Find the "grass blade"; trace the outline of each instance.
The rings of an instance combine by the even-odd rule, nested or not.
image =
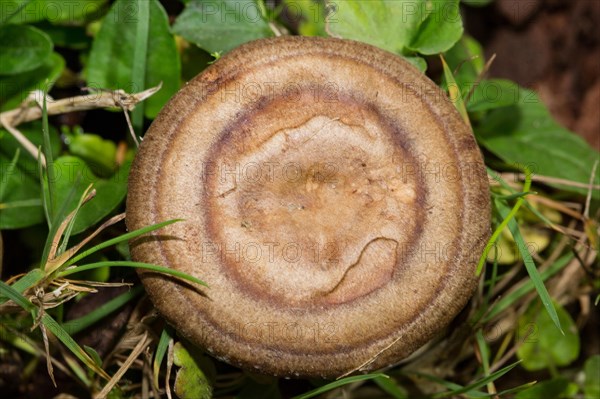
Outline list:
[[[476,272],[477,277],[481,274],[489,252],[499,238],[501,233],[515,216],[524,201],[524,197],[519,197],[516,201],[513,207],[503,218],[503,220],[493,233],[485,247],[484,251],[479,260]],[[525,182],[523,188],[523,192],[529,192],[531,185],[531,171],[526,167],[524,167],[525,177]]]
[[[489,313],[483,318],[482,323],[486,323],[491,320],[497,315],[512,305],[516,301],[530,292],[535,288],[533,281],[531,279],[513,292],[504,297],[497,302]],[[560,271],[573,259],[574,255],[571,253],[567,253],[557,260],[546,270],[540,274],[541,281],[545,281]]]
[[[556,311],[551,298],[546,288],[528,249],[526,244],[521,234],[518,226],[514,219],[511,218],[508,223],[509,229],[515,241],[523,259],[526,269],[535,288],[543,304],[551,319],[559,330],[564,334]],[[495,201],[496,206],[501,216],[507,219],[511,216],[512,211],[500,201]]]
[[[95,269],[101,267],[132,267],[138,269],[144,269],[170,275],[176,277],[207,287],[209,286],[205,282],[183,272],[177,270],[162,266],[147,263],[130,261],[103,261],[75,267],[64,270],[57,275],[63,277],[83,271]]]
[[[2,203],[6,189],[8,185],[9,180],[13,173],[18,160],[20,155],[20,148],[16,148],[15,154],[5,171],[3,167],[2,175],[6,177],[0,178],[0,206]]]
[[[41,318],[41,323],[59,339],[71,352],[89,368],[105,379],[110,381],[110,376],[101,368],[93,360],[76,342],[48,313],[44,313]]]
[[[450,99],[454,104],[460,115],[467,126],[471,127],[470,121],[464,100],[460,91],[460,89],[453,75],[452,71],[447,64],[443,56],[441,54],[440,57],[444,72],[444,77],[446,81],[448,92]]]
[[[345,385],[355,382],[363,381],[378,378],[390,378],[386,375],[381,373],[376,373],[374,374],[369,374],[353,376],[348,377],[338,380],[295,397],[292,399],[305,399],[312,398],[326,392]]]
[[[133,86],[138,91],[143,91],[145,86],[146,74],[146,63],[148,51],[148,42],[150,15],[150,2],[147,0],[137,0],[137,25],[133,58],[132,73],[131,77]],[[144,109],[144,102],[138,103],[132,112],[132,124],[137,135],[141,135],[143,127]]]
[[[17,304],[27,311],[32,311],[36,308],[30,301],[19,292],[12,287],[0,280],[0,294],[11,300]]]
[[[72,213],[72,215],[64,232],[62,242],[57,252],[57,256],[65,252],[67,248],[68,242],[79,211],[84,204],[95,196],[95,190],[91,192],[93,185],[94,184],[90,184],[81,196],[79,201],[76,207]],[[79,177],[82,175],[78,175],[78,179]]]
[[[21,294],[27,289],[35,285],[44,278],[44,274],[41,269],[35,268],[28,273],[22,277],[9,287],[17,293]],[[9,298],[3,295],[0,298],[0,305],[6,302]]]
[[[378,377],[373,380],[381,389],[395,399],[408,399],[408,394],[402,387],[397,384],[395,380],[391,378]]]
[[[142,286],[138,286],[118,296],[103,304],[86,315],[76,319],[71,320],[62,324],[63,329],[72,335],[76,334],[90,326],[123,306],[143,292]]]
[[[53,219],[56,203],[56,177],[50,140],[48,123],[47,102],[47,94],[44,90],[43,96],[42,113],[42,124],[43,142],[42,149],[46,163],[46,180],[48,192],[48,210],[49,222]]]
[[[479,380],[469,385],[462,388],[450,391],[443,392],[432,396],[435,399],[442,398],[450,396],[456,396],[474,391],[498,379],[507,373],[518,365],[521,361],[518,361],[495,372],[486,377]]]
[[[169,343],[173,338],[173,333],[171,327],[167,326],[163,329],[159,342],[155,351],[155,356],[153,364],[153,374],[155,387],[159,388],[159,377],[160,367],[162,363],[163,358],[167,351]]]
[[[127,241],[149,232],[154,231],[166,226],[183,220],[181,219],[173,219],[142,228],[122,235],[110,240],[108,240],[93,247],[85,251],[74,257],[70,261],[65,262],[64,267],[67,267],[92,254],[98,251],[124,241]]]

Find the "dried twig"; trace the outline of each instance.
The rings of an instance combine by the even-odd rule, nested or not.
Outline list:
[[[103,90],[98,91],[91,94],[50,101],[47,102],[47,113],[49,116],[73,112],[103,108],[121,108],[125,112],[133,110],[136,104],[150,97],[160,89],[162,84],[138,93],[130,94],[120,90],[111,91]],[[27,102],[19,108],[0,113],[0,124],[14,136],[17,141],[36,159],[41,158],[45,166],[45,161],[43,154],[39,154],[38,148],[32,143],[19,131],[15,128],[20,124],[36,120],[42,118],[42,109],[34,102],[27,100]]]

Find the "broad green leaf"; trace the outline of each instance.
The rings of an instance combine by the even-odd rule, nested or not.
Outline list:
[[[16,108],[27,98],[30,92],[37,90],[49,91],[61,74],[65,66],[65,60],[57,53],[52,53],[44,62],[41,66],[33,70],[16,75],[10,76],[0,76],[0,111],[4,111]]]
[[[421,24],[416,34],[407,47],[411,50],[426,55],[432,55],[449,50],[461,38],[463,31],[462,20],[459,8],[458,0],[434,0],[426,2],[425,9],[428,14],[426,18]]]
[[[330,7],[327,22],[330,32],[341,37],[364,42],[398,54],[404,54],[407,47],[416,35],[422,22],[427,18],[426,0],[374,0],[370,1],[356,0],[347,0],[342,2],[329,1]]]
[[[578,358],[580,347],[580,342],[577,328],[570,315],[557,303],[553,303],[564,332],[564,336],[555,326],[547,312],[540,311],[539,303],[534,303],[519,320],[519,330],[518,339],[523,341],[517,352],[518,358],[523,360],[522,364],[525,369],[532,371],[559,366],[567,366]]]
[[[105,5],[109,0],[17,0],[2,0],[0,12],[0,23],[22,24],[35,22],[46,20],[54,24],[75,25],[82,25],[89,21],[96,19],[102,16],[105,10]]]
[[[462,89],[472,90],[472,93],[467,102],[467,111],[472,112],[483,111],[510,106],[518,103],[519,99],[519,94],[520,88],[516,83],[506,80],[495,79],[493,80],[483,80],[476,84],[474,88],[468,86]],[[464,95],[466,95],[463,90]]]
[[[91,45],[92,39],[86,32],[86,28],[79,26],[69,26],[55,25],[45,21],[35,25],[48,35],[56,46],[70,48],[70,49],[79,50],[87,49]]]
[[[345,38],[361,41],[403,56],[416,58],[417,54],[434,54],[448,50],[459,40],[463,32],[461,16],[458,10],[458,0],[375,0],[371,1],[353,0],[349,0],[341,2],[329,1],[327,24],[329,30],[332,34]],[[413,62],[417,67],[422,66],[423,62],[417,62]]]
[[[600,397],[600,355],[594,355],[587,359],[584,366],[585,378],[584,391],[585,395],[585,399],[592,399]]]
[[[212,399],[212,387],[202,368],[201,359],[198,359],[199,356],[194,356],[179,342],[174,345],[174,364],[180,367],[177,373],[174,388],[175,392],[180,399]]]
[[[257,0],[226,0],[206,1],[194,0],[189,2],[184,10],[177,19],[173,27],[173,32],[181,36],[190,42],[211,53],[221,53],[226,52],[246,42],[274,35],[263,15]]]
[[[0,26],[0,54],[2,54],[0,61],[0,75],[14,75],[31,71],[43,65],[52,53],[53,44],[48,35],[36,28],[30,26],[12,25]]]
[[[178,42],[183,43],[180,45],[181,51],[181,77],[183,82],[186,82],[192,79],[201,72],[213,62],[216,61],[214,57],[206,51],[193,44],[189,43],[179,36],[177,36]]]
[[[303,36],[327,36],[327,33],[325,29],[325,20],[328,9],[324,3],[317,0],[284,0],[289,18],[293,24],[297,24],[298,28],[298,33]]]
[[[480,143],[487,149],[509,164],[529,166],[534,174],[549,176],[573,181],[588,185],[594,162],[599,159],[600,154],[589,146],[583,139],[561,126],[553,119],[548,110],[534,92],[523,88],[519,88],[518,104],[497,109],[489,112],[475,129],[476,135]],[[555,183],[548,183],[553,186],[585,195],[588,190]],[[600,198],[600,190],[593,190],[593,198]],[[595,184],[600,184],[600,174],[596,173]]]
[[[125,196],[127,188],[127,179],[130,162],[124,163],[114,175],[106,179],[102,179],[96,176],[83,159],[73,156],[63,156],[55,160],[57,199],[58,204],[63,203],[74,184],[78,184],[75,194],[67,208],[69,212],[75,208],[81,195],[88,185],[92,184],[96,191],[96,196],[82,207],[79,212],[73,228],[73,234],[79,233],[100,221],[117,207],[121,203]]]
[[[570,383],[568,379],[561,377],[550,380],[539,382],[533,386],[516,394],[515,399],[569,399],[574,397],[578,390],[577,385]]]
[[[103,21],[102,26],[92,45],[87,72],[89,86],[100,88],[122,89],[129,93],[138,92],[157,85],[162,81],[162,89],[144,102],[145,115],[149,118],[154,118],[162,107],[179,88],[180,72],[180,63],[173,35],[169,31],[168,16],[158,0],[149,0],[149,20],[144,20],[131,10],[137,4],[122,0],[118,0],[113,5]],[[144,67],[143,72],[145,76],[143,88],[134,84],[138,75],[134,75],[134,53],[145,50],[137,47],[138,40],[147,44],[146,55],[142,61]],[[145,38],[138,36],[138,25],[148,24],[148,30]]]
[[[112,175],[115,171],[116,147],[115,143],[110,140],[104,140],[101,136],[93,134],[88,134],[76,131],[72,134],[67,134],[66,142],[72,155],[82,158],[90,168],[96,176],[105,177]]]
[[[3,0],[0,4],[1,8],[0,11],[0,24],[9,24],[7,23],[15,24],[30,23],[39,21],[44,19],[43,13],[39,12],[39,8],[43,3],[44,0]]]
[[[40,190],[37,163],[31,155],[22,149],[20,145],[11,134],[0,128],[0,176],[4,189],[3,197],[0,201],[0,229],[16,229],[30,226],[41,223],[44,219],[44,215],[40,199],[41,194]],[[40,146],[43,140],[40,121],[18,126],[19,130],[36,146]],[[50,129],[50,137],[52,150],[55,155],[60,151],[60,140],[56,130]],[[15,167],[11,169],[9,167],[17,149],[20,149],[20,155]]]

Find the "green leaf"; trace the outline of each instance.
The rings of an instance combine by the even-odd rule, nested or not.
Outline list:
[[[588,185],[594,163],[600,156],[598,152],[593,149],[580,137],[559,125],[551,116],[548,110],[534,92],[520,87],[517,105],[497,109],[489,112],[475,129],[476,135],[480,143],[487,149],[509,164],[529,166],[533,173],[541,175],[574,181]],[[587,189],[574,187],[556,183],[547,183],[558,188],[586,195]],[[593,198],[600,199],[600,190],[593,190]],[[600,174],[596,174],[595,184],[600,184]]]
[[[35,307],[31,302],[18,291],[12,287],[0,280],[0,294],[4,297],[8,298],[27,311],[32,311]]]
[[[458,85],[455,80],[452,72],[446,62],[442,55],[440,56],[443,68],[445,81],[447,82],[447,87],[448,93],[450,100],[455,106],[457,110],[461,116],[466,125],[470,126],[470,122],[465,105],[462,94]]]
[[[65,67],[65,61],[59,54],[54,52],[46,59],[42,65],[33,70],[16,75],[8,76],[0,76],[0,111],[4,111],[16,108],[26,99],[30,92],[36,90],[49,91],[60,76]]]
[[[370,1],[354,0],[348,0],[341,2],[330,2],[331,6],[327,21],[330,31],[336,35],[346,38],[364,42],[398,54],[404,53],[406,47],[417,34],[420,24],[426,17],[424,0],[374,0]]]
[[[97,366],[100,367],[102,366],[102,361],[99,355],[95,349],[86,345],[83,347],[86,352],[92,359]]]
[[[14,75],[34,70],[44,64],[52,53],[53,45],[48,35],[36,28],[30,26],[12,25],[0,26],[0,53],[2,56],[0,59],[0,75]]]
[[[343,378],[327,384],[305,393],[301,395],[296,396],[292,399],[307,399],[315,397],[323,393],[343,386],[355,382],[362,381],[379,378],[390,378],[386,375],[381,373],[375,373],[373,374],[368,374],[352,376]]]
[[[206,1],[194,0],[189,2],[184,10],[177,19],[173,27],[173,32],[181,36],[190,42],[211,53],[221,53],[226,52],[246,42],[262,38],[271,37],[273,33],[263,15],[260,7],[256,0],[224,0]]]
[[[71,352],[89,368],[107,380],[111,378],[97,365],[90,355],[80,347],[74,339],[47,313],[44,313],[41,317],[41,321],[47,329],[51,331]]]
[[[560,377],[550,380],[541,382],[531,387],[516,394],[515,399],[538,399],[542,398],[547,399],[572,399],[578,390],[577,386],[565,378]]]
[[[444,53],[444,57],[451,70],[453,71],[454,77],[463,93],[468,93],[482,72],[485,64],[485,60],[482,47],[475,39],[465,34],[461,38],[452,48]]]
[[[130,267],[158,272],[166,274],[207,287],[209,286],[203,281],[195,277],[175,269],[157,265],[147,263],[130,261],[102,261],[70,268],[58,273],[62,278],[72,274],[95,269],[101,267]]]
[[[584,366],[585,378],[584,391],[585,395],[585,399],[594,399],[600,397],[600,355],[594,355],[587,359]]]
[[[327,33],[325,29],[325,20],[327,13],[327,8],[324,3],[317,0],[284,0],[286,7],[287,13],[291,22],[297,24],[298,33],[303,36],[321,36],[326,37]]]
[[[123,0],[117,0],[104,19],[100,30],[93,43],[88,65],[88,84],[94,87],[120,89],[133,93],[163,83],[162,89],[144,102],[145,115],[152,119],[179,88],[180,73],[180,63],[173,35],[169,31],[168,17],[164,9],[157,0],[149,0],[145,5],[149,7],[149,21],[138,15],[136,4]],[[144,77],[143,82],[135,84],[140,74],[138,69],[141,64]],[[135,53],[146,55],[139,60],[135,59]],[[143,48],[138,47],[138,43],[147,43]],[[147,30],[141,28],[145,25],[149,26]],[[144,87],[138,87],[143,83]]]
[[[467,111],[474,112],[483,111],[510,106],[516,104],[519,100],[519,86],[512,81],[497,79],[491,80],[483,80],[475,86],[467,103]]]
[[[180,219],[175,219],[162,222],[149,226],[144,227],[124,234],[96,245],[80,253],[69,260],[62,266],[66,267],[72,265],[85,258],[103,249],[138,237],[149,232],[157,230],[165,226],[181,221]]]
[[[96,196],[82,207],[78,213],[72,230],[73,234],[77,234],[97,223],[114,210],[124,200],[127,189],[127,178],[131,162],[125,162],[112,177],[105,179],[98,178],[82,159],[74,156],[62,156],[55,161],[56,177],[57,201],[60,205],[65,201],[70,190],[77,181],[78,185],[75,194],[67,207],[68,211],[74,210],[82,194],[90,183],[96,190]]]
[[[212,399],[212,387],[209,381],[201,367],[201,363],[197,356],[192,356],[181,343],[177,342],[174,347],[174,364],[182,368],[178,369],[174,387],[175,392],[180,399]]]
[[[75,156],[82,158],[94,173],[101,177],[107,177],[113,174],[115,170],[116,149],[116,145],[113,141],[104,139],[99,135],[76,132],[77,133],[67,135],[66,142],[68,146],[70,153]]]
[[[0,229],[18,229],[41,223],[45,219],[40,198],[41,194],[39,182],[37,161],[28,153],[22,151],[14,168],[10,168],[11,160],[20,145],[7,130],[0,129],[0,176],[4,189],[3,197],[0,201]],[[33,143],[37,146],[41,145],[43,140],[40,120],[32,123],[19,126],[18,129]],[[57,154],[60,150],[60,139],[55,129],[50,128],[50,140],[53,154]]]
[[[421,24],[416,34],[407,47],[411,50],[426,55],[431,55],[443,52],[449,50],[461,38],[463,31],[463,27],[459,7],[458,0],[433,0],[426,3],[425,9],[428,13],[427,17]]]
[[[89,21],[99,18],[104,12],[104,6],[109,0],[50,0],[2,0],[2,9],[0,23],[24,24],[46,20],[54,24],[77,25],[82,25]]]
[[[389,378],[379,377],[374,379],[374,381],[381,389],[392,397],[396,399],[408,399],[409,395],[407,391],[396,383],[395,379]]]
[[[495,199],[494,203],[499,213],[503,219],[508,220],[508,226],[518,248],[528,273],[541,301],[545,308],[547,314],[554,324],[555,328],[559,333],[563,333],[563,328],[558,315],[556,309],[539,273],[526,244],[522,236],[518,225],[514,218],[509,215],[517,209],[516,204],[512,211],[500,201]],[[522,201],[521,197],[517,202]]]
[[[432,396],[432,398],[438,399],[436,398],[454,397],[463,394],[467,393],[472,396],[477,395],[477,391],[476,390],[486,385],[491,382],[495,381],[516,367],[520,362],[516,362],[499,370],[475,382],[463,387],[456,386],[458,384],[451,384],[455,387],[448,391],[439,393]]]
[[[533,281],[530,279],[521,286],[509,294],[499,299],[485,315],[482,321],[484,323],[488,322],[494,318],[497,315],[511,306],[517,301],[535,288]],[[566,267],[573,258],[573,253],[567,253],[559,258],[547,269],[540,274],[540,280],[545,281],[559,272],[565,267]]]
[[[117,310],[139,295],[143,292],[142,286],[137,286],[112,299],[98,307],[94,308],[91,312],[79,318],[68,321],[62,324],[63,329],[71,335],[73,335],[83,330]]]
[[[67,26],[55,25],[44,21],[35,25],[47,34],[55,45],[60,47],[64,47],[76,50],[80,50],[87,49],[92,43],[91,37],[86,34],[86,30],[84,27],[76,26]]]
[[[579,356],[580,344],[578,332],[575,324],[570,316],[557,302],[553,304],[564,331],[564,335],[556,328],[553,321],[546,312],[539,312],[539,303],[534,303],[519,320],[519,329],[520,335],[519,339],[524,341],[517,351],[517,357],[523,360],[522,364],[525,369],[532,371],[548,368],[552,369],[558,366],[565,366],[571,364]]]
[[[15,24],[37,22],[45,18],[41,13],[36,11],[36,7],[41,5],[43,0],[4,0],[2,3],[2,9],[0,15],[0,25],[8,23]]]
[[[348,0],[341,2],[329,2],[330,6],[327,22],[329,31],[340,37],[361,41],[370,44],[406,57],[415,57],[415,53],[429,55],[449,50],[460,39],[463,30],[461,17],[458,11],[458,0],[375,0],[371,1],[353,0]]]
[[[175,334],[171,326],[165,326],[162,332],[154,354],[153,369],[153,373],[154,383],[157,388],[159,385],[159,379],[160,369],[164,356],[168,349],[169,343],[173,338]]]
[[[17,280],[10,288],[15,291],[19,294],[21,294],[27,289],[33,286],[42,280],[45,276],[44,272],[40,268],[35,268],[22,277]],[[3,294],[0,298],[0,304],[5,303],[8,298]],[[25,306],[29,306],[26,303]]]

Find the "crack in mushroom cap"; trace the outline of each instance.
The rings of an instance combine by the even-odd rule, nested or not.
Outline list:
[[[479,150],[470,131],[446,97],[428,78],[397,56],[363,43],[329,38],[287,37],[254,41],[231,51],[186,85],[163,109],[145,136],[131,171],[127,204],[127,226],[132,230],[173,218],[185,219],[130,243],[133,259],[168,266],[205,280],[211,288],[201,290],[164,275],[140,271],[141,278],[156,307],[181,334],[219,358],[239,366],[281,376],[311,376],[334,377],[348,372],[386,367],[407,356],[444,328],[468,301],[476,284],[475,265],[489,234],[490,205],[487,179]]]

